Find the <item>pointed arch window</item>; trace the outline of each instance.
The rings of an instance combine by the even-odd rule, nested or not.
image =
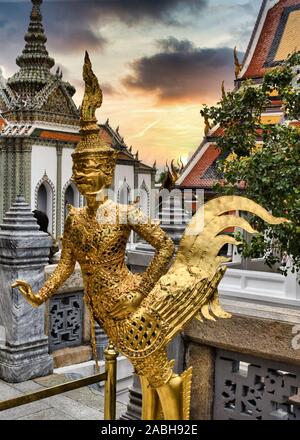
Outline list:
[[[68,205],[71,205],[77,208],[81,206],[82,206],[82,204],[80,194],[76,186],[73,181],[69,180],[64,186],[62,192],[62,220],[63,218],[62,227],[63,228],[64,221],[65,221],[68,215]]]
[[[126,183],[126,178],[125,178],[123,183],[118,192],[118,203],[125,205],[132,203],[131,193],[131,189],[127,182]]]
[[[150,215],[150,192],[145,182],[145,180],[143,180],[142,184],[139,189],[139,208],[148,218]]]
[[[47,176],[45,175],[41,181],[37,184],[35,192],[35,209],[42,212],[47,215],[49,222],[49,232],[54,233],[54,229],[55,225],[54,226],[55,204],[55,190],[54,186]]]

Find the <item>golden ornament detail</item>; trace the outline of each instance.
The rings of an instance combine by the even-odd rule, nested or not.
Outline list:
[[[143,398],[142,416],[144,420],[157,420],[162,416],[167,420],[189,420],[190,410],[192,369],[178,375],[173,372],[173,362],[167,359],[167,344],[195,317],[201,319],[230,318],[229,314],[222,310],[218,300],[218,286],[225,272],[224,259],[218,256],[221,248],[227,243],[238,244],[232,237],[220,234],[229,227],[239,227],[251,233],[255,232],[246,220],[226,213],[239,210],[251,212],[271,224],[279,224],[287,220],[275,218],[259,205],[245,198],[234,196],[217,198],[207,203],[204,210],[204,230],[199,229],[201,210],[196,214],[187,228],[175,259],[170,266],[174,251],[174,244],[159,225],[147,218],[135,205],[125,206],[116,204],[109,200],[99,197],[99,193],[110,185],[115,167],[115,152],[100,139],[95,112],[102,102],[102,93],[97,79],[92,70],[89,58],[86,53],[84,69],[85,91],[81,113],[81,141],[73,156],[74,165],[73,170],[74,180],[81,194],[87,198],[87,208],[70,208],[63,235],[61,259],[55,271],[35,296],[27,282],[19,281],[14,283],[33,306],[38,306],[50,298],[73,272],[76,261],[80,263],[85,289],[85,300],[92,316],[105,331],[113,345],[130,360],[141,379]],[[131,274],[125,263],[126,245],[132,230],[155,248],[156,253],[147,270],[141,275]]]

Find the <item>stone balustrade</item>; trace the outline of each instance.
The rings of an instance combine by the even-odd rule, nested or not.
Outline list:
[[[203,324],[195,320],[184,331],[186,367],[193,367],[193,378],[191,415],[194,420],[224,419],[261,420],[270,420],[281,419],[300,420],[300,315],[298,309],[241,301],[232,298],[222,300],[224,308],[234,314],[230,320],[205,321]]]
[[[69,365],[78,364],[92,360],[91,335],[89,313],[83,299],[84,287],[80,267],[77,262],[74,272],[70,277],[58,290],[52,298],[47,302],[45,313],[45,318],[46,326],[45,331],[49,338],[49,342],[50,350],[52,354],[55,368],[64,367]],[[103,359],[103,354],[108,342],[108,340],[103,330],[96,324],[96,339],[97,351],[99,359]],[[57,267],[56,263],[45,267],[45,278],[48,279]]]

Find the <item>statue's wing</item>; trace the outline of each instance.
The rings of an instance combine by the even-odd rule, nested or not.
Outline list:
[[[222,268],[211,280],[205,279],[190,284],[180,291],[178,295],[170,293],[160,284],[158,283],[142,306],[126,320],[120,323],[118,335],[119,335],[118,347],[127,357],[132,358],[147,357],[160,348],[165,348],[168,344],[201,309],[212,299],[223,276],[224,271]]]
[[[278,225],[289,221],[284,218],[277,218],[272,215],[262,207],[253,201],[244,197],[236,196],[225,196],[213,199],[206,204],[203,209],[199,209],[189,224],[181,241],[177,255],[175,264],[182,264],[188,266],[201,266],[201,270],[213,271],[224,261],[218,258],[219,252],[225,244],[239,245],[230,235],[219,235],[228,228],[237,227],[245,230],[250,233],[256,233],[247,220],[237,215],[237,211],[243,211],[254,214],[270,224]]]
[[[254,202],[246,198],[237,196],[215,198],[204,206],[204,210],[203,229],[199,228],[203,211],[201,210],[195,215],[187,229],[179,247],[178,253],[174,263],[168,272],[159,281],[138,310],[126,323],[125,334],[127,354],[145,356],[162,346],[166,346],[176,334],[180,332],[188,322],[200,313],[206,319],[214,319],[211,313],[220,318],[227,318],[231,316],[223,310],[219,303],[217,290],[227,268],[221,265],[227,260],[219,256],[220,249],[227,243],[238,244],[234,238],[228,235],[220,235],[223,231],[231,227],[239,227],[251,233],[257,232],[250,226],[247,220],[236,215],[223,215],[230,212],[246,211],[258,216],[270,224],[280,224],[288,221],[283,218],[275,218],[263,208]]]

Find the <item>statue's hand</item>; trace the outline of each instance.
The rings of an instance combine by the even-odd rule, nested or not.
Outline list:
[[[139,290],[134,290],[134,291],[127,294],[125,298],[121,301],[112,309],[110,313],[113,318],[116,319],[121,319],[125,317],[129,314],[136,311],[137,309],[140,305],[144,298],[144,297],[143,293]]]
[[[41,305],[42,301],[39,295],[35,295],[32,290],[31,286],[26,282],[24,281],[18,280],[10,286],[13,288],[18,288],[27,300],[33,307],[37,307]]]

